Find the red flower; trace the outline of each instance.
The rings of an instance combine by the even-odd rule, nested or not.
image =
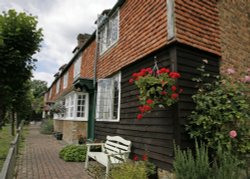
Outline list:
[[[146,105],[143,106],[143,107],[145,111],[150,111],[152,108],[150,106]]]
[[[134,161],[138,161],[139,159],[137,155],[134,155],[133,159]]]
[[[142,157],[143,162],[144,161],[147,161],[148,159],[147,155],[145,153]]]
[[[150,68],[146,68],[145,70],[150,74],[154,73],[152,72],[154,71]]]
[[[180,96],[176,93],[173,93],[171,96],[172,99],[176,99]]]
[[[162,91],[161,94],[162,95],[164,96],[168,93],[166,91]]]
[[[130,84],[133,84],[134,83],[134,79],[131,78],[129,81]]]
[[[137,77],[137,73],[133,73],[132,76],[133,77]]]
[[[144,107],[142,106],[140,106],[138,107],[141,113],[144,113],[145,111]]]
[[[174,79],[180,78],[180,74],[176,72],[170,72],[169,76]]]
[[[176,89],[176,86],[173,86],[171,87],[172,91],[176,91],[177,87]]]
[[[143,114],[138,114],[137,117],[138,121],[139,120],[143,118]]]
[[[148,99],[146,102],[147,104],[151,104],[155,102],[151,99]]]

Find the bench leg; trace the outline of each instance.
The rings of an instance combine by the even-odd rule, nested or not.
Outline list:
[[[110,168],[108,164],[106,167],[105,179],[107,179],[109,174],[109,170]]]
[[[89,168],[88,167],[89,157],[87,154],[85,161],[85,169]]]

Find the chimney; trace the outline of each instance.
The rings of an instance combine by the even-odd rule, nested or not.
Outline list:
[[[81,48],[84,43],[89,39],[91,35],[89,34],[85,34],[87,33],[83,34],[78,34],[77,39],[77,46],[75,48],[72,53],[74,53]]]

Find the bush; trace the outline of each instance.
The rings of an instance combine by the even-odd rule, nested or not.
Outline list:
[[[112,168],[110,175],[110,179],[147,179],[147,167],[145,163],[141,161],[139,162],[130,161],[119,165],[116,167]]]
[[[52,119],[47,119],[49,120],[45,120],[42,122],[40,132],[43,134],[52,134],[54,130],[53,121]]]
[[[175,150],[174,171],[177,179],[231,179],[242,178],[240,175],[240,167],[239,167],[241,162],[234,156],[227,152],[220,150],[217,153],[217,157],[214,161],[210,162],[209,161],[208,153],[207,148],[204,144],[199,147],[196,143],[196,147],[195,156],[193,155],[191,150],[189,149],[185,151],[181,151],[178,147]]]
[[[77,162],[81,162],[85,161],[86,157],[87,148],[86,145],[78,145],[72,144],[74,145],[68,145],[62,149],[59,153],[59,157],[66,161]]]
[[[194,110],[191,115],[189,119],[190,119],[187,125],[187,129],[191,137],[192,138],[196,138],[206,143],[209,148],[213,149],[214,153],[218,150],[219,143],[223,149],[227,151],[232,150],[236,155],[241,156],[250,153],[250,145],[249,141],[250,137],[249,123],[250,115],[250,110],[249,90],[244,83],[240,83],[234,82],[228,77],[222,77],[217,80],[213,83],[206,83],[203,81],[208,81],[209,74],[204,73],[205,65],[198,69],[201,71],[201,78],[195,79],[195,81],[200,82],[200,86],[197,94],[193,95],[193,99],[196,105]]]
[[[179,147],[175,148],[175,160],[173,164],[176,177],[176,179],[207,179],[211,178],[209,177],[211,170],[209,166],[208,149],[203,145],[202,144],[199,148],[196,142],[196,156],[194,157],[191,150],[189,149],[185,151],[181,151]]]

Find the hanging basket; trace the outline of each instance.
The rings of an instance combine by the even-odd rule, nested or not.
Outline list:
[[[144,113],[152,112],[150,111],[157,106],[162,107],[166,107],[170,106],[176,102],[178,101],[179,95],[183,90],[178,88],[177,85],[177,79],[180,78],[180,74],[176,72],[171,72],[168,68],[164,68],[158,69],[157,64],[156,64],[152,70],[152,68],[148,68],[142,69],[138,72],[132,74],[132,78],[129,81],[130,84],[135,84],[139,91],[139,95],[138,97],[140,104],[138,108],[140,112],[137,116],[137,119],[142,119]]]

